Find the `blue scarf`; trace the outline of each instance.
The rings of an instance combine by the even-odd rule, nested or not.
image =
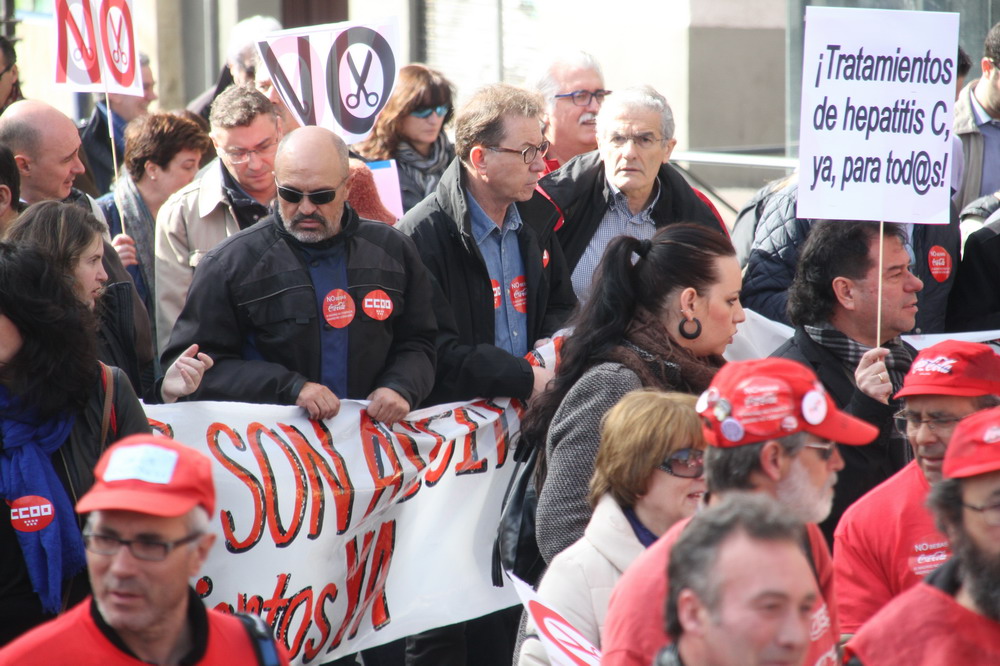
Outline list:
[[[0,435],[3,439],[0,454],[0,498],[10,501],[29,495],[37,495],[49,500],[54,508],[54,521],[35,533],[15,530],[34,591],[39,595],[43,611],[56,614],[61,608],[62,581],[81,571],[86,563],[82,540],[72,504],[66,490],[56,474],[51,457],[67,440],[76,418],[71,414],[40,422],[33,410],[25,408],[17,398],[11,396],[5,387],[0,386]]]

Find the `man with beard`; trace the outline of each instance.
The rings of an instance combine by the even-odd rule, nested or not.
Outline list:
[[[846,646],[848,663],[854,666],[968,664],[1000,664],[1000,496],[1000,406],[966,417],[956,427],[945,455],[942,469],[943,479],[932,488],[929,503],[940,529],[951,541],[954,555],[948,562],[887,605],[866,624]]]
[[[833,595],[833,570],[827,543],[815,523],[823,520],[830,511],[837,474],[844,466],[837,443],[854,446],[868,444],[878,433],[874,427],[838,409],[813,373],[800,363],[783,359],[763,359],[725,364],[695,405],[710,430],[704,465],[710,506],[736,491],[770,494],[792,515],[808,525],[803,546],[811,561],[820,593],[810,613],[812,628],[805,664],[836,664],[839,629]],[[665,632],[664,607],[669,583],[665,575],[672,548],[688,524],[699,519],[697,513],[693,519],[679,522],[650,547],[627,569],[611,595],[603,633],[603,665],[646,666],[670,639]]]
[[[977,411],[1000,405],[1000,357],[987,344],[948,340],[923,349],[916,357],[895,398],[904,400],[904,407],[896,416],[897,426],[906,436],[916,459],[854,504],[844,513],[835,533],[834,559],[837,599],[843,641],[852,635],[885,604],[918,582],[946,561],[951,553],[947,538],[937,530],[925,502],[931,486],[941,480],[941,466],[954,429],[961,419]]]
[[[312,126],[292,132],[280,143],[274,165],[278,200],[270,215],[252,227],[230,237],[206,255],[197,268],[187,300],[162,357],[169,363],[195,340],[216,363],[192,399],[300,405],[312,418],[325,419],[338,414],[341,399],[369,399],[369,417],[390,424],[402,418],[429,393],[434,379],[436,321],[432,310],[430,280],[412,241],[391,226],[362,219],[346,203],[351,185],[346,144],[328,129]]]

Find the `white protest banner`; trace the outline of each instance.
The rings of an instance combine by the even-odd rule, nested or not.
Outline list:
[[[384,160],[382,161],[370,162],[366,164],[371,171],[380,198],[384,206],[399,219],[404,214],[396,160]]]
[[[421,631],[477,617],[518,603],[512,587],[494,588],[491,583],[491,555],[503,497],[513,466],[509,441],[519,426],[518,404],[506,399],[450,404],[417,411],[391,429],[369,419],[361,401],[343,401],[337,418],[311,422],[298,407],[214,402],[198,402],[145,406],[153,427],[205,453],[213,462],[218,505],[211,521],[218,540],[195,587],[208,607],[259,613],[288,648],[295,664],[317,664]]]
[[[56,60],[55,82],[81,92],[104,92],[140,96],[144,95],[139,64],[139,50],[135,38],[133,4],[131,0],[55,0]]]
[[[375,24],[340,23],[285,30],[268,35],[258,45],[262,59],[283,102],[301,124],[323,126],[337,133],[349,144],[361,141],[369,134],[379,113],[385,105],[397,82],[399,44],[397,20],[391,19]]]
[[[510,579],[524,606],[528,611],[538,631],[538,636],[545,648],[551,663],[560,666],[599,666],[601,659],[601,651],[584,636],[560,613],[542,600],[534,589],[522,580],[512,575]]]
[[[954,13],[818,7],[806,7],[800,126],[800,181],[797,217],[948,224],[952,141],[952,107],[955,94],[958,25],[959,15]]]

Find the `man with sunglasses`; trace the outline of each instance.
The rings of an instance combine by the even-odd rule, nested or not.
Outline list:
[[[604,99],[611,91],[604,89],[604,80],[600,65],[591,54],[581,51],[562,55],[551,61],[535,85],[536,89],[546,103],[543,117],[544,135],[551,145],[545,157],[546,173],[553,171],[577,155],[597,149],[596,128],[596,118]]]
[[[107,666],[118,664],[187,664],[202,666],[227,663],[276,666],[289,664],[285,650],[276,643],[259,617],[236,616],[206,607],[188,581],[200,571],[215,541],[208,524],[216,502],[210,459],[193,449],[163,436],[133,435],[113,445],[102,455],[94,471],[95,485],[77,502],[76,511],[87,518],[82,541],[93,594],[61,616],[29,632],[0,651],[0,664]]]
[[[437,378],[429,402],[436,403],[482,397],[513,397],[525,400],[543,390],[552,375],[552,369],[529,365],[524,355],[561,328],[575,303],[560,246],[550,228],[542,228],[520,213],[518,204],[531,198],[542,171],[548,143],[540,130],[541,100],[536,94],[505,84],[495,84],[479,90],[456,115],[455,143],[457,157],[445,171],[436,191],[407,213],[397,227],[412,237],[435,283],[435,309],[439,325]]]
[[[949,340],[926,348],[917,355],[896,397],[904,400],[903,408],[896,416],[896,424],[913,449],[915,460],[853,504],[844,514],[836,530],[834,539],[834,562],[838,607],[844,640],[853,634],[884,605],[936,569],[949,558],[951,551],[946,537],[939,532],[926,505],[931,486],[942,479],[942,463],[953,432],[961,419],[980,410],[1000,405],[1000,357],[986,344]]]
[[[792,515],[807,524],[808,543],[802,543],[812,563],[821,594],[812,611],[812,634],[805,664],[836,664],[839,633],[833,594],[833,571],[828,546],[816,523],[822,521],[831,509],[837,473],[845,467],[836,443],[854,446],[867,444],[877,436],[877,429],[837,408],[812,371],[798,362],[774,358],[726,363],[695,405],[708,427],[709,446],[705,456],[705,472],[710,506],[734,492],[764,493],[773,497]],[[603,633],[602,664],[646,666],[670,639],[665,632],[664,612],[668,582],[665,575],[672,547],[689,521],[681,521],[651,546],[627,569],[611,595]]]
[[[846,664],[853,666],[967,664],[1000,664],[1000,406],[969,415],[955,427],[941,466],[942,479],[931,487],[928,504],[940,529],[950,540],[954,556],[925,578],[891,601],[864,625],[846,646]]]
[[[165,363],[177,358],[194,340],[215,362],[193,399],[299,405],[314,419],[326,419],[338,414],[341,399],[369,400],[368,417],[391,425],[424,400],[433,385],[435,322],[429,277],[411,240],[389,225],[360,218],[347,202],[351,187],[347,146],[331,130],[309,125],[286,136],[277,151],[273,180],[278,196],[275,212],[252,227],[236,233],[207,254],[195,272],[188,297],[163,355]]]
[[[640,239],[650,239],[660,227],[679,221],[701,223],[728,234],[722,222],[668,162],[676,143],[672,111],[665,98],[648,85],[620,91],[606,98],[597,116],[597,150],[577,156],[539,182],[540,191],[525,207],[526,214],[545,228],[554,227],[565,253],[575,294],[582,302],[588,298],[592,277],[608,243],[617,236],[628,235]]]
[[[275,195],[273,171],[276,149],[282,135],[275,110],[271,102],[250,84],[230,87],[214,100],[210,116],[211,136],[218,158],[205,167],[194,181],[171,196],[160,209],[156,222],[155,245],[156,324],[158,349],[163,351],[186,298],[196,266],[208,251],[239,230],[248,228],[268,214],[268,207]]]

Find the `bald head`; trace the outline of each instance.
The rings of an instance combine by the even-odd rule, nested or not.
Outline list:
[[[61,200],[68,196],[76,176],[85,171],[78,155],[81,142],[76,126],[70,118],[49,104],[36,100],[22,100],[11,105],[0,116],[0,142],[8,146],[14,154],[21,178],[21,196],[28,204],[46,200]]]
[[[348,149],[342,139],[328,129],[308,125],[286,135],[278,147],[274,171],[278,189],[279,214],[286,230],[302,243],[316,243],[340,233],[344,206],[350,191]],[[316,193],[320,203],[310,196],[301,196],[301,193]],[[300,199],[289,202],[288,197]]]

